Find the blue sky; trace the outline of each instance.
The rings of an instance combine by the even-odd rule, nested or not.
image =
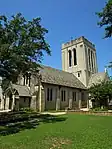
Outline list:
[[[105,5],[106,0],[93,0],[95,1],[89,0],[0,0],[0,15],[4,14],[8,16],[10,16],[18,12],[20,12],[29,20],[36,17],[41,17],[42,19],[42,25],[49,30],[49,32],[46,36],[46,38],[51,47],[52,52],[52,56],[49,56],[45,55],[43,62],[43,64],[52,66],[53,67],[61,69],[61,44],[66,42],[70,40],[72,36],[74,38],[72,39],[82,36],[84,36],[91,41],[96,45],[97,53],[97,58],[99,71],[104,71],[104,66],[110,61],[112,61],[112,48],[111,50],[112,39],[103,39],[104,35],[104,30],[98,27],[97,24],[98,18],[95,14],[95,12],[97,12],[101,10]]]

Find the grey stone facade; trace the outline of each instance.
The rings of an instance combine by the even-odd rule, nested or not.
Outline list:
[[[12,109],[10,110],[22,108],[29,107],[36,110],[37,108],[41,113],[41,111],[52,110],[64,110],[68,107],[70,109],[77,109],[81,108],[81,106],[78,102],[82,100],[81,98],[81,94],[84,93],[83,100],[86,100],[87,100],[86,93],[86,88],[73,74],[59,70],[50,67],[44,66],[42,66],[40,70],[40,73],[41,79],[36,75],[32,74],[30,80],[23,79],[21,75],[18,79],[18,84],[11,84],[5,93],[6,101],[4,109]],[[73,92],[75,93],[75,97],[74,97],[73,96]],[[39,84],[39,79],[40,81],[40,83]],[[25,84],[23,83],[28,82]],[[75,98],[75,100],[73,99],[74,98]]]
[[[62,70],[72,73],[87,87],[89,82],[90,76],[93,74],[98,72],[97,63],[96,52],[95,45],[93,44],[84,37],[83,36],[81,37],[76,39],[68,42],[64,44],[62,44]],[[74,51],[75,49],[75,53],[74,55]]]
[[[97,62],[95,45],[93,44],[84,37],[83,36],[79,38],[66,43],[62,45],[62,70],[55,69],[48,66],[44,66],[42,65],[39,69],[39,73],[34,73],[30,74],[30,77],[19,75],[17,84],[11,84],[7,90],[6,90],[4,98],[3,99],[1,87],[0,88],[0,99],[1,97],[0,108],[3,109],[9,109],[14,110],[12,109],[19,110],[17,109],[28,107],[39,111],[54,110],[65,110],[66,108],[73,109],[89,108],[89,105],[87,89],[94,83],[98,83],[99,79],[104,80],[108,78],[107,74],[105,73],[98,73]]]

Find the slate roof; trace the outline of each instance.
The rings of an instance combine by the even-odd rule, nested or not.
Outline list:
[[[31,97],[30,92],[27,86],[20,85],[12,84],[11,87],[16,90],[17,90],[17,91],[19,95],[19,96],[26,97]]]
[[[76,76],[71,73],[60,70],[53,68],[52,68],[48,66],[42,66],[41,70],[40,68],[40,73],[42,76],[42,82],[52,84],[64,86],[69,87],[82,89],[86,89],[86,88],[83,84]]]
[[[104,72],[100,72],[100,73],[91,74],[93,75],[91,76],[88,84],[88,88],[92,86],[94,84],[98,84],[105,80],[106,78],[108,80],[109,79],[108,75]]]

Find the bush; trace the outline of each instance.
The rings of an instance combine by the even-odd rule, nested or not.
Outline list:
[[[109,110],[105,107],[103,108],[97,107],[90,110],[94,112],[99,111],[99,112],[102,111],[107,111]]]
[[[20,111],[29,112],[34,112],[34,109],[28,108],[21,108]]]

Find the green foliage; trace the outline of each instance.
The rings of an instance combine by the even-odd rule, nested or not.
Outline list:
[[[107,111],[109,110],[105,107],[103,108],[99,107],[97,107],[90,110],[90,111],[94,112],[99,111],[97,112],[103,111]]]
[[[112,62],[109,62],[108,68],[112,68]]]
[[[22,108],[18,111],[29,112],[35,112],[35,110],[30,108]]]
[[[107,72],[107,74],[109,69],[110,75],[110,80],[112,80],[112,62],[110,62],[106,65],[108,66],[105,66]]]
[[[112,81],[108,80],[110,81],[105,81],[98,84],[93,84],[93,85],[89,90],[90,95],[90,99],[96,102],[98,104],[95,106],[101,107],[102,106],[106,106],[107,108],[108,104],[108,100],[111,99],[112,95]]]
[[[103,10],[101,12],[97,13],[97,14],[100,19],[100,21],[98,23],[99,26],[102,27],[104,26],[105,28],[105,38],[111,37],[112,35],[112,0],[108,0],[108,2],[106,4],[105,8],[103,8]]]
[[[44,50],[49,56],[51,53],[51,52],[48,45],[45,40],[45,34],[49,32],[44,28],[41,26],[40,21],[41,23],[41,18],[36,18],[31,21],[27,21],[22,15],[21,13],[16,14],[18,15],[12,16],[11,20],[7,20],[9,19],[5,16],[0,16],[0,75],[4,78],[2,79],[8,80],[16,83],[18,75],[22,73],[23,74],[28,71],[36,71],[43,58],[44,54],[43,55]]]
[[[109,62],[108,67],[107,65],[108,69],[110,69],[110,80],[112,80],[112,62]]]
[[[10,80],[9,80],[6,78],[5,77],[2,81],[2,84],[1,85],[4,92],[10,84]]]

